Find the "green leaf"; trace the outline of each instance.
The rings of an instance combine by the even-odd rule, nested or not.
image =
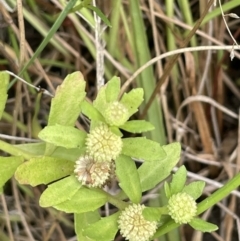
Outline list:
[[[80,4],[76,3],[78,4],[75,4],[75,5],[71,10],[70,12],[80,11],[82,8],[86,8],[88,4],[89,5],[91,2],[91,0],[84,0],[83,2],[82,0]]]
[[[205,182],[203,181],[196,181],[194,182],[193,182],[189,184],[183,188],[183,192],[184,192],[188,194],[194,198],[194,200],[195,200],[201,196],[204,188],[205,186]]]
[[[138,171],[142,188],[142,192],[153,188],[167,177],[170,175],[171,171],[175,165],[176,165],[179,160],[181,152],[181,147],[179,143],[172,143],[170,144],[165,146],[161,146],[167,155],[165,158],[160,159],[157,161],[145,162],[139,167]],[[145,145],[144,148],[142,149],[145,149]]]
[[[210,223],[198,218],[193,218],[193,219],[189,224],[193,229],[203,232],[212,232],[218,230],[218,226],[214,225],[215,224]]]
[[[87,8],[93,10],[95,13],[96,11],[96,13],[102,20],[107,26],[112,27],[110,22],[107,18],[101,11],[100,9],[91,5],[87,5]]]
[[[56,150],[57,146],[54,145],[54,144],[47,142],[46,141],[46,145],[44,153],[45,156],[51,156]]]
[[[167,155],[166,154],[163,149],[158,143],[145,138],[146,137],[135,137],[133,138],[125,138],[123,139],[123,143],[122,154],[139,159],[143,159],[145,161],[154,161],[159,160],[165,157]]]
[[[58,124],[68,126],[74,126],[77,119],[81,110],[81,103],[85,97],[85,81],[82,74],[78,71],[68,75],[64,80],[62,84],[57,88],[55,96],[52,100],[50,112],[48,121],[48,125],[53,125]]]
[[[9,81],[9,75],[8,73],[4,71],[0,71],[0,119],[1,119],[3,112],[5,108],[6,100],[7,102],[7,96],[8,98],[7,92]]]
[[[23,144],[13,145],[20,149],[26,151],[27,151],[31,154],[36,155],[43,155],[44,153],[45,148],[46,144],[45,142],[41,142],[37,143],[33,143]]]
[[[16,156],[11,156],[13,157],[0,157],[0,188],[2,188],[7,181],[13,176],[18,166],[22,164],[24,162],[24,158]]]
[[[72,198],[72,197],[81,187],[81,185],[77,180],[75,176],[70,176],[56,182],[52,184],[48,185],[48,187],[42,194],[40,198],[39,203],[41,207],[48,207],[56,205]]]
[[[9,234],[7,233],[3,230],[1,230],[0,233],[0,240],[3,241],[10,241]]]
[[[70,126],[67,126],[56,125],[52,126],[46,126],[38,135],[40,139],[46,142],[51,143],[57,146],[61,146],[67,148],[77,148],[82,147],[84,146],[87,133],[83,131]]]
[[[118,98],[120,90],[120,83],[121,85],[120,78],[115,76],[110,80],[109,80],[106,86],[106,100],[108,103],[113,102],[118,100]]]
[[[164,188],[165,194],[168,199],[171,197],[171,193],[169,184],[166,182],[164,182]]]
[[[87,6],[87,5],[91,4],[91,0],[83,0],[81,4],[82,4],[85,9]]]
[[[71,161],[76,161],[79,157],[85,153],[85,148],[80,149],[78,148],[71,149],[67,149],[63,147],[57,147],[51,156],[59,158],[64,159]],[[34,143],[24,144],[14,145],[17,147],[22,150],[28,151],[30,154],[42,156],[43,155],[45,150],[46,144],[45,142],[40,142],[42,143]]]
[[[129,113],[129,117],[134,114],[134,113],[138,111],[138,108],[143,101],[143,95],[144,93],[142,88],[135,88],[137,89],[133,89],[128,93],[124,93],[124,94],[120,101],[123,104],[128,108]]]
[[[83,229],[89,225],[89,224],[97,222],[99,219],[100,221],[100,216],[98,210],[97,210],[93,212],[80,213],[76,214],[75,212],[74,216],[74,220],[75,232],[77,236],[78,240],[83,241],[96,241],[90,238],[83,235]]]
[[[182,191],[183,188],[186,182],[187,174],[187,172],[185,166],[181,166],[177,171],[176,173],[172,175],[172,177],[173,175],[172,180],[170,184],[170,187],[171,195],[176,194]]]
[[[107,105],[106,96],[106,87],[107,85],[106,84],[100,88],[95,100],[93,102],[93,106],[101,113],[105,111]]]
[[[54,157],[55,157],[71,161],[75,162],[79,157],[86,153],[86,151],[85,147],[80,149],[78,148],[71,149],[67,149],[62,147],[57,147],[53,154],[51,155]]]
[[[118,226],[117,221],[120,214],[120,212],[116,212],[118,213],[113,214],[110,216],[103,218],[97,222],[90,225],[86,228],[84,228],[83,234],[88,237],[94,240],[101,241],[107,241],[114,240],[115,237],[117,232],[118,232]]]
[[[85,101],[87,100],[83,101],[82,106],[82,113],[88,117],[89,119],[97,121],[105,122],[104,118],[100,112],[95,108],[94,107],[94,106],[87,101]]]
[[[66,176],[72,174],[74,169],[74,162],[67,160],[51,157],[45,156],[41,156],[43,157],[35,157],[24,163],[18,167],[15,174],[15,178],[17,179],[20,184],[28,184],[32,186],[35,186],[41,184],[47,184],[54,181]]]
[[[119,128],[124,130],[128,132],[135,133],[140,133],[150,131],[155,129],[155,128],[151,123],[144,120],[130,120],[132,121],[128,121],[123,125],[119,126]]]
[[[114,126],[110,126],[109,128],[111,132],[112,132],[118,136],[121,137],[123,136],[122,132],[120,131],[118,127]]]
[[[162,213],[163,208],[151,207],[146,207],[144,208],[142,213],[145,219],[149,221],[159,221],[163,212]]]
[[[34,137],[38,135],[38,134],[42,129],[42,127],[39,121],[39,118],[38,118],[41,107],[43,92],[41,91],[39,92],[38,92],[34,102],[35,102],[34,107],[34,112],[31,123],[31,131],[32,131],[31,135],[34,136]]]
[[[81,213],[86,212],[93,211],[102,206],[107,202],[107,196],[104,192],[97,189],[90,189],[83,187],[80,188],[75,194],[75,195],[71,197],[71,199],[64,202],[58,204],[53,206],[58,210],[63,211],[67,213]],[[64,194],[67,195],[67,193]]]
[[[120,155],[116,160],[115,162],[116,166],[116,174],[119,181],[119,185],[133,203],[140,203],[141,199],[141,189],[140,182],[137,170],[135,163],[130,157],[122,155]]]

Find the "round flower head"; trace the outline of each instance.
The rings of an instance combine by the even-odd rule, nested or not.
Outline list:
[[[179,193],[174,195],[169,199],[167,209],[168,207],[169,214],[176,223],[183,224],[189,223],[196,214],[197,210],[197,206],[195,200],[189,195],[185,193]]]
[[[96,162],[111,162],[111,161],[116,159],[120,153],[122,149],[122,142],[121,137],[118,136],[112,132],[111,131],[105,124],[102,124],[91,130],[87,137],[86,142],[87,153],[91,156],[93,157]]]
[[[134,204],[129,206],[120,214],[118,221],[120,232],[123,237],[130,241],[147,241],[152,237],[155,232],[157,228],[157,223],[158,222],[145,220],[142,214],[142,212],[145,207],[146,206],[138,204]]]
[[[115,102],[109,104],[106,109],[104,113],[104,117],[105,117],[107,123],[112,126],[119,126],[124,124],[129,118],[129,113],[127,108],[121,103],[117,101],[113,101]]]
[[[77,178],[82,184],[83,185],[85,185],[89,187],[100,187],[104,186],[110,175],[111,167],[111,163],[107,162],[95,162],[91,157],[87,155],[83,155],[76,161],[74,173],[75,173]]]

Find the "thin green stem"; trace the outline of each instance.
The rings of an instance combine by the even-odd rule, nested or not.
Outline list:
[[[126,208],[129,204],[113,196],[108,193],[106,193],[108,198],[108,202],[115,206],[116,207],[120,210],[122,210]]]
[[[161,207],[158,208],[159,214],[162,215],[168,215],[169,212],[166,204],[165,206]],[[153,206],[153,208],[154,208],[154,207]]]
[[[162,145],[166,144],[165,131],[162,114],[161,105],[156,98],[157,94],[151,95],[156,85],[156,82],[152,65],[150,67],[144,70],[138,77],[136,81],[138,85],[144,89],[145,98],[144,99],[144,106],[148,102],[152,95],[151,104],[147,107],[145,106],[147,118],[146,119],[152,123],[155,127],[154,131],[149,132],[145,134],[148,138],[158,142]],[[150,52],[147,40],[146,30],[144,25],[143,16],[140,7],[140,1],[136,0],[129,0],[129,7],[131,19],[132,27],[132,33],[134,44],[134,50],[136,66],[137,68],[148,62],[151,59]]]
[[[208,22],[212,19],[221,15],[221,10],[218,6],[218,8],[216,8],[207,14],[203,21],[202,20],[201,26],[202,26]],[[238,6],[239,6],[239,0],[231,0],[233,1],[229,1],[223,4],[222,7],[223,11],[226,12]]]
[[[180,226],[181,225],[176,223],[172,220],[169,220],[160,227],[157,230],[153,237],[153,238],[157,238],[166,234]]]
[[[1,150],[10,154],[14,156],[21,156],[25,158],[25,159],[29,159],[32,158],[33,155],[14,146],[1,140],[0,141],[0,148]]]
[[[210,196],[204,200],[200,203],[198,205],[197,215],[201,214],[202,213],[220,201],[229,195],[233,190],[237,189],[240,185],[240,173],[239,173],[234,177],[221,188],[219,189]]]
[[[197,215],[201,214],[202,213],[208,209],[213,206],[226,197],[234,190],[240,186],[240,173],[239,173],[221,188],[219,189],[210,196],[198,204],[198,208]],[[160,237],[161,236],[176,228],[181,225],[176,223],[172,220],[169,220],[160,227],[159,227],[154,236],[154,238]]]
[[[13,123],[14,120],[12,116],[6,112],[3,112],[2,119],[3,119],[10,123]],[[16,125],[19,129],[20,130],[25,132],[25,134],[28,130],[27,131],[27,126],[23,124],[21,123],[23,122],[17,121],[16,121],[15,125],[16,123]]]
[[[22,69],[19,74],[19,76],[23,74],[27,69],[34,61],[39,55],[45,47],[51,40],[53,37],[55,33],[61,25],[64,20],[70,11],[77,1],[78,0],[70,0],[55,22],[42,42],[37,49],[34,54],[29,61]],[[10,88],[16,81],[16,79],[14,79],[10,84]],[[23,11],[26,13],[27,13],[27,11]],[[30,13],[28,12],[28,14],[32,14]],[[62,49],[64,48],[59,48]]]

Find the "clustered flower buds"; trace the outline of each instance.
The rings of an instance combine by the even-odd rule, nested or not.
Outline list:
[[[172,195],[168,202],[168,206],[167,206],[169,213],[169,214],[176,223],[183,224],[189,223],[196,214],[197,210],[197,205],[194,199],[188,194],[183,192],[181,193],[180,193]]]
[[[82,156],[76,161],[74,173],[75,173],[77,178],[81,183],[83,185],[90,187],[102,187],[106,184],[109,179],[113,178],[115,171],[115,166],[113,162],[117,157],[120,153],[122,149],[122,142],[121,138],[113,133],[106,125],[103,123],[93,129],[88,135],[86,141],[86,154]]]
[[[76,162],[75,169],[74,171],[78,180],[83,184],[81,185],[85,185],[89,187],[100,187],[104,186],[104,185],[110,176],[111,168],[111,163],[109,162],[95,162],[93,158],[86,154],[86,155],[81,156]]]
[[[129,206],[124,210],[123,210],[119,217],[118,222],[121,235],[130,241],[147,241],[152,237],[155,232],[157,228],[157,222],[153,221],[149,221],[144,218],[142,214],[142,212],[145,207],[144,205],[137,204],[133,204]]]
[[[112,102],[114,103],[109,103],[105,111],[104,116],[106,120],[107,123],[111,126],[118,126],[122,125],[127,121],[129,117],[129,113],[127,108],[121,103],[117,101]]]
[[[86,148],[87,154],[91,156],[97,162],[111,162],[111,161],[116,159],[120,153],[122,149],[122,142],[121,137],[118,136],[111,131],[108,127],[108,126],[103,123],[91,130],[87,137],[86,144]]]

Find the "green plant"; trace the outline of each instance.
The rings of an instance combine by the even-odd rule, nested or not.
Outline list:
[[[12,156],[0,158],[0,181],[1,193],[5,182],[14,175],[19,183],[34,186],[44,184],[48,186],[42,194],[39,202],[41,207],[53,207],[58,210],[74,214],[75,222],[75,230],[79,240],[87,240],[108,241],[113,240],[119,228],[122,235],[131,241],[140,240],[148,240],[154,237],[158,237],[183,223],[187,223],[195,229],[205,232],[210,232],[216,230],[217,226],[206,222],[196,217],[202,212],[209,208],[227,195],[238,186],[240,177],[236,177],[222,188],[198,205],[195,201],[202,193],[205,184],[201,181],[191,183],[186,186],[186,170],[183,166],[174,174],[170,183],[165,182],[165,193],[168,200],[167,204],[161,207],[148,207],[141,205],[142,193],[150,190],[167,178],[178,161],[180,156],[181,148],[179,143],[173,143],[163,146],[144,137],[124,137],[122,131],[138,134],[155,129],[149,122],[142,120],[128,120],[137,110],[143,100],[143,90],[138,88],[126,93],[119,100],[120,86],[120,78],[114,77],[107,82],[100,90],[95,100],[91,103],[85,100],[85,82],[80,72],[74,72],[66,77],[62,84],[58,87],[55,95],[52,100],[48,121],[48,125],[41,130],[38,135],[42,142],[33,144],[13,145],[0,141],[0,149],[10,154]],[[0,72],[0,114],[1,116],[7,99],[7,88],[9,80],[9,74],[5,72]],[[90,119],[89,132],[81,130],[74,127],[76,120],[81,112]],[[101,217],[98,210],[106,203],[110,203],[119,210],[107,217]],[[107,191],[113,181],[119,185],[119,192],[114,195]],[[134,160],[142,160],[138,168]]]

